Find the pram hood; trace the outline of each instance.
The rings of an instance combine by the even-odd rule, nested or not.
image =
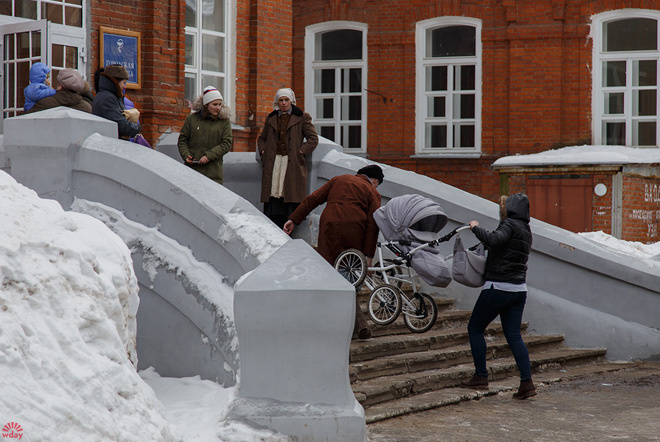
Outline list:
[[[423,242],[429,242],[437,239],[438,234],[447,223],[448,219],[441,206],[437,202],[417,194],[408,194],[393,198],[384,206],[374,212],[374,219],[386,241],[405,240]]]

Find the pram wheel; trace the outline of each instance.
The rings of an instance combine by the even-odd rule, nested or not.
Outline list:
[[[367,266],[366,259],[363,253],[356,249],[347,249],[338,256],[335,261],[334,267],[340,274],[344,278],[355,287],[357,287],[365,280],[367,273]]]
[[[427,331],[432,328],[436,321],[438,313],[436,303],[432,297],[423,293],[415,293],[414,297],[409,301],[415,309],[412,311],[408,305],[403,311],[405,324],[413,333],[422,333]]]
[[[370,295],[368,303],[368,311],[369,315],[374,322],[379,325],[387,325],[395,321],[399,315],[402,309],[401,292],[397,287],[388,284],[384,284],[375,288]]]

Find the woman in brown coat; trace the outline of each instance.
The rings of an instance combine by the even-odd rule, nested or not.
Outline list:
[[[332,178],[329,182],[305,198],[299,206],[290,216],[283,229],[286,233],[291,234],[296,225],[300,224],[311,211],[323,203],[327,203],[320,220],[318,246],[317,251],[332,265],[339,254],[348,248],[354,248],[364,253],[367,258],[367,265],[371,266],[372,258],[375,252],[379,229],[372,215],[381,206],[381,197],[376,188],[382,183],[384,176],[381,168],[376,165],[370,165],[358,170],[357,175],[343,175]],[[355,331],[360,339],[368,339],[371,335],[362,311],[356,303]]]
[[[311,154],[318,144],[318,137],[312,122],[311,116],[295,106],[296,101],[294,92],[290,89],[285,88],[277,91],[274,102],[274,111],[270,113],[266,119],[262,132],[258,139],[258,153],[262,166],[262,176],[261,199],[264,203],[264,213],[281,228],[294,210],[307,194],[307,161]]]

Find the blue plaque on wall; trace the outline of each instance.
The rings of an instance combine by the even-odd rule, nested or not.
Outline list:
[[[140,62],[140,32],[113,29],[105,27],[100,27],[100,52],[99,63],[101,68],[111,65],[123,65],[127,70],[129,75],[129,79],[127,83],[127,88],[136,89],[141,87]]]

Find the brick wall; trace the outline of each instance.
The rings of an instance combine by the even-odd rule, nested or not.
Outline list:
[[[660,176],[648,172],[656,169],[652,167],[643,167],[638,165],[636,169],[645,171],[648,176],[641,176],[635,173],[624,172],[622,176],[623,188],[623,197],[621,211],[621,239],[628,241],[647,243],[654,243],[660,241]],[[583,208],[592,212],[592,222],[591,231],[602,231],[608,234],[612,234],[613,190],[615,172],[597,173],[590,174],[593,189],[598,184],[605,184],[607,191],[603,196],[592,194],[592,206]],[[527,180],[529,175],[546,175],[541,168],[535,171],[524,173],[513,173],[507,176],[509,195],[518,192],[527,193]],[[582,175],[586,173],[577,169],[572,173]],[[531,204],[543,204],[532,201]]]
[[[599,184],[606,185],[607,191],[603,196],[598,196],[594,192],[592,206],[592,231],[602,231],[608,234],[612,234],[612,198],[613,176],[614,175],[596,174],[592,176],[594,187]]]
[[[612,9],[631,7],[660,8],[660,1],[570,2],[562,0],[543,0],[533,1],[507,0],[501,2],[462,0],[447,2],[430,2],[426,0],[390,0],[384,3],[365,0],[294,0],[294,59],[301,61],[294,66],[294,87],[300,91],[304,86],[304,32],[306,26],[333,20],[357,21],[368,25],[368,88],[387,96],[386,102],[371,93],[368,98],[368,158],[427,175],[494,201],[499,193],[499,179],[489,167],[497,158],[517,153],[533,153],[560,146],[589,143],[591,139],[591,72],[592,50],[589,25],[591,15]],[[478,159],[411,159],[415,152],[415,23],[438,16],[463,16],[482,20],[482,156]]]
[[[272,105],[276,90],[283,87],[293,87],[299,107],[304,103],[303,90],[292,86],[293,67],[292,50],[293,31],[292,22],[292,0],[286,0],[275,2],[264,0],[239,1],[237,6],[236,37],[236,103],[235,107],[236,123],[246,129],[234,132],[234,151],[254,151],[257,139],[267,115],[273,110]]]
[[[126,94],[135,104],[141,114],[140,118],[143,134],[153,145],[160,134],[170,131],[178,131],[189,111],[184,102],[184,82],[185,42],[183,31],[185,27],[185,2],[161,2],[150,0],[91,0],[91,45],[89,78],[93,78],[93,73],[99,66],[99,28],[103,26],[123,30],[141,32],[141,89],[127,89]]]
[[[431,2],[427,0],[390,0],[383,2],[368,0],[285,0],[277,3],[265,0],[237,0],[235,35],[235,91],[234,122],[243,129],[234,131],[234,150],[252,152],[277,88],[290,86],[295,90],[299,107],[304,107],[304,39],[306,26],[333,20],[355,21],[368,24],[368,88],[385,96],[386,100],[375,94],[368,94],[367,146],[369,158],[426,175],[496,202],[500,192],[500,175],[489,167],[496,159],[506,155],[533,153],[565,145],[589,143],[591,135],[591,64],[592,50],[589,25],[591,16],[607,10],[631,7],[660,9],[660,1],[567,2],[562,0],[519,1],[458,0],[450,2]],[[415,158],[415,26],[417,22],[440,16],[463,16],[482,20],[482,155],[479,159],[441,158],[435,159]],[[142,88],[126,92],[142,113],[143,132],[152,143],[165,131],[178,131],[188,111],[184,104],[185,22],[185,2],[173,0],[91,0],[91,32],[90,75],[98,65],[99,26],[142,32]],[[606,231],[611,222],[611,196],[609,192],[603,197],[594,199],[593,215],[594,229]],[[511,176],[509,192],[524,191],[524,181]],[[635,227],[636,235],[653,235],[652,227]],[[594,176],[594,184],[609,180],[608,176]],[[649,216],[631,210],[657,210],[640,208],[630,210],[630,216]],[[629,191],[640,193],[639,189],[630,183]]]
[[[623,204],[623,219],[622,238],[632,241],[638,241],[644,243],[660,242],[660,179],[654,178],[643,177],[632,175],[624,175],[623,182],[624,195]]]

